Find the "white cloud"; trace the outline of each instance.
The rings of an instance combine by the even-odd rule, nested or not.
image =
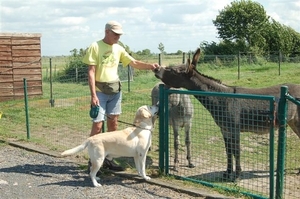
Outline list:
[[[96,40],[102,39],[104,35],[104,26],[107,21],[112,20],[117,20],[122,23],[125,33],[121,38],[121,41],[130,47],[133,51],[149,49],[153,52],[158,52],[158,43],[163,42],[166,52],[175,52],[178,50],[187,51],[196,49],[202,41],[218,41],[216,30],[212,22],[219,13],[225,6],[230,5],[231,0],[205,0],[201,1],[189,0],[146,0],[142,2],[135,0],[122,1],[112,0],[96,0],[90,1],[72,0],[2,0],[0,4],[0,32],[34,32],[42,34],[42,51],[43,55],[69,55],[71,50],[75,48],[85,48],[91,43]],[[281,23],[290,26],[299,32],[300,28],[298,24],[300,20],[300,1],[290,0],[284,1],[261,0],[260,2],[270,16]]]
[[[299,23],[300,19],[300,1],[291,0],[283,1],[274,1],[268,0],[270,1],[262,1],[261,5],[262,4],[267,12],[267,14],[275,20],[282,24],[289,26],[290,26],[297,31],[300,32],[300,27]]]
[[[69,26],[74,25],[78,25],[83,24],[86,20],[85,18],[81,17],[61,17],[63,18],[56,19],[51,22],[52,24],[61,25],[67,25]]]

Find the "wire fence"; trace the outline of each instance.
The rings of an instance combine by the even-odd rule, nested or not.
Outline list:
[[[92,123],[88,113],[90,108],[90,95],[87,81],[78,81],[76,73],[71,75],[72,81],[50,81],[50,73],[54,77],[62,73],[70,61],[69,57],[50,58],[45,56],[42,60],[43,82],[43,97],[29,100],[29,119],[31,140],[43,143],[43,147],[55,151],[61,151],[76,146],[89,136]],[[180,166],[180,173],[170,170],[170,174],[179,175],[193,179],[204,179],[210,182],[219,180],[226,163],[225,153],[223,140],[219,129],[209,114],[195,99],[191,97],[194,108],[194,114],[192,135],[192,157],[196,168],[188,168],[187,166],[184,132],[180,132],[181,143],[179,160]],[[239,184],[217,181],[221,185],[228,184],[243,191],[248,191],[265,196],[269,190],[269,175],[268,170],[270,166],[268,153],[270,153],[269,143],[270,135],[259,135],[244,133],[241,137],[242,145],[242,163],[244,174]],[[119,65],[123,89],[122,112],[119,119],[130,124],[138,107],[147,104],[151,104],[151,91],[158,81],[151,71],[135,70]],[[300,162],[297,153],[299,149],[298,138],[289,130],[287,136],[285,186],[285,198],[297,198],[300,193],[300,175],[298,175]],[[4,117],[14,117],[16,122],[14,131],[10,132],[12,137],[22,134],[26,134],[24,126],[19,128],[18,122],[25,115],[17,115],[24,107],[23,101],[1,105],[1,107],[9,106],[13,111],[9,114],[5,112]],[[157,120],[153,133],[151,150],[148,156],[148,168],[158,166],[159,156],[159,124]],[[213,66],[237,66],[237,55],[224,57],[218,56],[208,56],[200,62]],[[189,54],[168,56],[164,54],[161,58],[161,64],[171,66],[179,63],[183,63],[188,59]],[[170,158],[170,165],[172,166],[174,151],[171,126],[169,140]],[[159,62],[159,56],[149,56],[142,60],[148,62]],[[88,159],[86,152],[82,152],[77,157],[84,160]],[[119,122],[119,129],[126,128],[127,124]],[[276,63],[279,67],[279,62],[270,62],[264,58],[261,63]],[[298,63],[296,57],[293,62]],[[242,57],[247,60],[250,58]]]
[[[195,107],[195,112],[196,112],[193,125],[195,129],[192,134],[193,146],[193,155],[196,166],[195,169],[187,169],[183,163],[181,172],[174,172],[171,166],[170,174],[177,175],[194,180],[209,182],[221,187],[235,190],[246,193],[256,195],[261,195],[268,198],[270,191],[270,160],[269,156],[270,152],[270,146],[269,142],[270,138],[269,134],[258,136],[257,134],[247,133],[242,133],[240,137],[241,143],[241,157],[242,175],[238,181],[229,180],[223,177],[227,164],[226,159],[226,155],[223,138],[219,128],[213,122],[211,119],[211,115],[199,105]],[[170,147],[171,157],[173,153],[173,149],[170,144],[169,149]],[[182,153],[181,160],[183,161],[185,156]],[[258,124],[257,129],[261,128]],[[256,122],[252,120],[249,122]]]
[[[300,62],[300,53],[295,53],[292,55],[282,55],[279,50],[278,52],[273,52],[267,55],[263,56],[258,56],[253,53],[249,52],[240,52],[235,55],[202,55],[198,63],[204,67],[216,68],[221,67],[236,67],[238,76],[236,77],[240,79],[242,72],[243,74],[242,66],[248,66],[250,65],[262,67],[265,66],[278,66],[278,75],[282,74],[281,73],[281,66],[284,64],[290,64],[288,63],[299,64]],[[57,57],[43,57],[41,62],[42,62],[43,79],[46,81],[50,81],[50,74],[52,79],[57,80],[64,82],[69,81],[74,82],[87,81],[87,67],[81,68],[74,68],[74,70],[66,72],[66,70],[70,64],[70,62],[74,61],[74,57],[61,56]],[[180,63],[185,63],[191,57],[191,53],[185,53],[178,55],[159,54],[149,55],[140,55],[136,58],[145,62],[155,63],[165,66],[170,66],[177,65]],[[119,68],[119,74],[122,81],[133,80],[134,76],[139,74],[141,72],[139,70],[135,71],[134,69],[130,67],[125,71],[120,63]],[[81,58],[76,57],[77,61],[80,62]],[[66,77],[61,75],[64,73],[68,73]],[[60,75],[62,78],[58,78]]]
[[[167,124],[167,128],[160,126],[160,131],[166,130],[161,135],[163,140],[167,140],[167,144],[159,146],[164,152],[164,162],[159,165],[169,174],[178,178],[203,184],[212,187],[228,190],[232,190],[254,198],[297,198],[300,193],[299,189],[300,183],[299,169],[300,161],[298,157],[298,152],[300,148],[299,139],[295,133],[290,129],[284,129],[287,133],[278,132],[285,137],[284,138],[275,133],[271,124],[275,122],[273,116],[278,107],[274,108],[272,96],[247,96],[222,93],[213,94],[212,93],[183,91],[176,90],[176,91],[163,91],[163,95],[167,92],[167,97],[162,99],[170,98],[172,93],[190,96],[194,107],[194,112],[189,139],[191,142],[191,160],[196,168],[190,168],[187,158],[186,139],[183,127],[180,133],[179,162],[179,166],[176,167],[177,162],[175,159],[176,153],[174,129],[169,121],[170,114],[165,111],[163,116],[165,121],[161,121]],[[233,96],[233,107],[240,107],[240,103],[247,104],[255,104],[252,108],[251,112],[241,114],[240,125],[244,132],[239,135],[242,173],[238,180],[234,180],[235,172],[231,173],[230,178],[223,176],[227,165],[225,147],[220,128],[212,117],[211,112],[218,115],[219,119],[227,122],[228,128],[234,125],[229,122],[233,122],[229,117],[228,110],[215,104],[209,104],[218,101],[229,101]],[[207,96],[208,100],[203,100],[207,109],[194,97],[190,95],[200,96]],[[228,151],[234,151],[234,148],[229,148]],[[255,134],[251,132],[254,131],[262,133]],[[234,162],[233,169],[235,166],[238,162]],[[167,100],[163,106],[170,102]],[[213,109],[214,111],[209,112],[208,109]],[[284,151],[282,154],[277,151]],[[280,168],[285,168],[282,172]],[[281,194],[279,189],[283,189]],[[267,125],[270,129],[266,130]]]

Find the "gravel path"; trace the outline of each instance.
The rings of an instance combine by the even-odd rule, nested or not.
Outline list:
[[[57,198],[61,199],[66,198],[70,198],[74,199],[79,198],[123,198],[134,199],[141,198],[145,199],[156,198],[178,198],[182,199],[191,198],[213,198],[202,196],[193,196],[186,193],[181,193],[165,187],[149,183],[139,179],[115,175],[106,175],[101,178],[102,187],[94,188],[88,175],[75,163],[63,158],[58,158],[42,154],[29,151],[8,145],[1,144],[0,149],[0,198],[11,199],[19,198],[26,199],[41,198],[45,199],[49,198],[53,199]]]

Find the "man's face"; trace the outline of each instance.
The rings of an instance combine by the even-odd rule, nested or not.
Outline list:
[[[121,34],[118,34],[114,32],[111,30],[106,30],[107,32],[107,34],[110,44],[114,44],[118,43],[118,42],[120,38]]]

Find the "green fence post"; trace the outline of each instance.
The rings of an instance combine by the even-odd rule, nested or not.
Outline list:
[[[275,141],[274,140],[276,116],[276,111],[275,100],[276,100],[274,96],[272,101],[270,101],[270,114],[271,112],[270,118],[272,123],[270,131],[270,138],[269,142],[270,148],[269,146],[270,151],[269,155],[270,163],[270,168],[269,172],[270,178],[270,183],[269,187],[270,189],[269,198],[275,198],[275,175],[274,177],[275,169],[275,152],[274,145]]]
[[[159,168],[161,172],[164,172],[165,162],[164,163],[165,157],[165,136],[164,132],[165,128],[164,113],[165,112],[164,109],[165,105],[164,104],[165,100],[164,99],[164,86],[165,85],[161,84],[159,86]]]
[[[284,177],[284,167],[285,157],[286,137],[286,132],[287,120],[286,122],[287,114],[287,101],[286,96],[288,92],[288,87],[286,86],[282,86],[281,89],[281,93],[278,108],[279,131],[278,146],[277,164],[276,191],[276,199],[280,199],[283,198]]]
[[[162,53],[159,53],[159,57],[158,64],[161,65],[162,65]]]
[[[24,94],[25,108],[26,122],[27,138],[28,139],[30,139],[30,133],[29,118],[28,102],[27,87],[27,82],[25,77],[23,80],[24,90]]]
[[[164,136],[164,143],[165,161],[165,174],[169,174],[169,93],[170,89],[165,89],[165,86],[164,88],[164,132],[163,130]]]
[[[54,102],[55,102],[53,98],[53,86],[52,82],[53,84],[52,73],[52,58],[50,58],[49,62],[50,60],[50,100],[49,101],[51,105],[51,107],[54,107]]]

